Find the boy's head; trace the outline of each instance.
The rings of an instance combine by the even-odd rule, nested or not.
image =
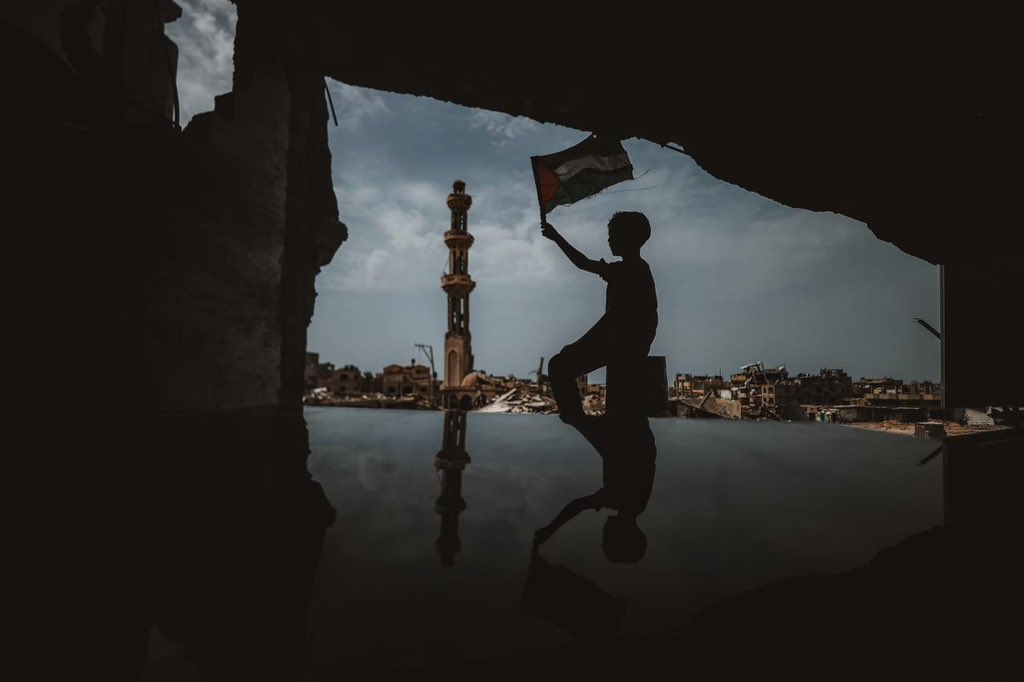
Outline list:
[[[608,243],[613,255],[621,256],[632,253],[638,253],[643,244],[649,239],[651,232],[650,224],[646,216],[639,212],[616,212],[608,222]]]

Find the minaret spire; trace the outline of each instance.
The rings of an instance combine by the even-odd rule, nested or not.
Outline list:
[[[473,371],[473,358],[471,344],[469,296],[476,284],[469,275],[469,251],[475,239],[468,231],[468,211],[472,203],[472,197],[465,192],[466,184],[458,179],[453,185],[453,190],[446,200],[451,212],[451,222],[449,230],[445,232],[444,239],[449,251],[448,271],[441,279],[442,288],[447,293],[448,311],[447,331],[445,338],[444,383],[442,388],[450,402],[461,398],[457,391],[465,377]]]

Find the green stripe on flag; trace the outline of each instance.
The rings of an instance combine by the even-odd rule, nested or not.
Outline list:
[[[632,179],[632,167],[610,171],[602,171],[590,169],[579,172],[567,181],[561,183],[553,200],[545,208],[549,213],[556,205],[568,205],[598,193],[604,189],[619,182]]]
[[[620,140],[605,140],[592,136],[573,147],[550,155],[531,157],[540,205],[545,213],[560,205],[567,205],[593,195],[613,184],[633,178],[633,168]]]

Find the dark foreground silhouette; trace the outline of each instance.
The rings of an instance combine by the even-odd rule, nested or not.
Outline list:
[[[611,252],[623,260],[609,263],[602,259],[594,261],[578,251],[551,225],[545,222],[542,227],[542,234],[556,243],[576,267],[598,275],[607,282],[605,314],[579,339],[564,348],[549,361],[549,372],[552,389],[562,420],[570,422],[583,416],[575,379],[603,366],[628,375],[640,372],[655,336],[658,322],[656,288],[649,266],[639,253],[650,236],[649,220],[640,212],[618,212],[608,222],[608,241]]]
[[[307,612],[326,530],[337,516],[321,487],[306,471],[305,457],[310,445],[305,421],[300,414],[253,413],[214,420],[188,419],[141,422],[105,429],[111,441],[115,435],[136,449],[112,450],[108,461],[91,456],[88,463],[109,475],[110,484],[86,489],[102,496],[96,503],[104,512],[97,518],[84,514],[65,520],[75,541],[59,565],[63,581],[49,584],[78,592],[59,611],[49,612],[52,651],[34,663],[38,666],[70,667],[70,671],[26,676],[32,679],[159,680],[179,679],[284,681],[300,679],[309,638]],[[181,445],[186,442],[219,444],[224,458],[196,460]],[[272,495],[250,494],[261,476],[274,475]],[[160,646],[171,653],[166,662],[153,657],[160,638],[168,641]],[[182,461],[195,465],[184,471]]]

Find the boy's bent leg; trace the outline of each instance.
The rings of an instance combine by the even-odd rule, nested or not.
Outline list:
[[[584,416],[576,381],[577,377],[593,371],[606,364],[605,355],[607,350],[604,344],[597,343],[586,337],[575,343],[566,346],[548,362],[548,370],[553,394],[563,421],[573,420]]]

